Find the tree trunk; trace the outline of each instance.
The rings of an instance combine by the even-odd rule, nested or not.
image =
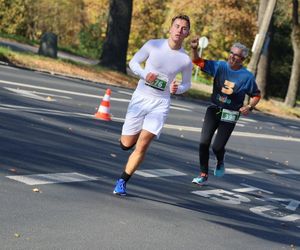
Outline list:
[[[260,57],[261,53],[269,27],[269,26],[277,0],[269,0],[268,3],[265,13],[264,18],[263,16],[262,22],[259,29],[259,33],[257,37],[256,42],[253,49],[253,53],[251,57],[250,63],[248,65],[248,70],[254,74],[255,75],[256,75],[258,62]]]
[[[290,107],[294,107],[296,104],[297,95],[299,87],[300,75],[300,27],[298,19],[298,0],[293,0],[293,28],[291,36],[292,43],[294,54],[293,61],[292,70],[287,93],[285,100],[285,105],[289,106]]]
[[[270,25],[268,33],[267,32],[261,55],[260,56],[257,68],[256,81],[261,92],[261,97],[264,99],[268,98],[267,97],[267,87],[269,71],[270,59],[269,61],[270,52],[270,48],[269,43],[270,45],[272,35],[271,34],[271,24],[272,26],[271,22]],[[262,23],[263,17],[267,8],[268,2],[268,0],[260,0],[258,19],[258,27],[260,27]],[[271,21],[272,23],[272,18]]]
[[[119,71],[126,73],[126,59],[130,29],[132,12],[132,0],[110,0],[109,12],[107,25],[106,38],[104,42],[103,47],[102,53],[100,57],[100,65],[106,67]]]

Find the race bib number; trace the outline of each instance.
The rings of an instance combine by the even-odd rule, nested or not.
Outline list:
[[[163,75],[164,74],[159,73],[155,81],[152,83],[145,82],[145,84],[156,89],[163,91],[165,90],[168,80],[167,76]]]
[[[223,109],[222,112],[221,117],[221,121],[229,122],[234,123],[236,123],[239,118],[239,111],[234,111],[226,109]]]

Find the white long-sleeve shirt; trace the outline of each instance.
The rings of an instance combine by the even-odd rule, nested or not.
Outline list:
[[[178,73],[182,73],[182,79],[181,83],[178,87],[176,94],[181,94],[188,90],[191,86],[192,67],[193,67],[191,60],[183,48],[181,48],[178,50],[171,49],[168,43],[168,39],[156,39],[154,40],[150,40],[144,44],[142,48],[136,53],[129,63],[129,66],[133,73],[140,77],[136,90],[139,94],[143,94],[145,96],[163,98],[170,98],[170,84],[175,78]],[[145,84],[146,77],[149,72],[161,74],[167,77],[167,84],[165,90],[162,91],[151,87]],[[143,69],[142,64],[145,61],[145,66]]]

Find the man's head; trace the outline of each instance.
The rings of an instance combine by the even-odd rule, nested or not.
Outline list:
[[[170,30],[170,37],[173,42],[181,45],[184,39],[189,35],[190,27],[190,20],[188,16],[180,14],[172,18]]]
[[[243,62],[248,55],[249,49],[244,45],[240,43],[234,43],[231,48],[230,51],[230,53],[228,57],[228,62],[231,68],[235,70],[240,69],[242,66]]]

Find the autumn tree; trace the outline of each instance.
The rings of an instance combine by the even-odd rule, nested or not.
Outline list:
[[[103,45],[103,50],[100,59],[100,65],[119,71],[126,73],[126,58],[128,46],[128,42],[130,30],[132,11],[132,0],[110,0],[109,13],[107,24],[106,38]]]
[[[204,0],[199,3],[199,0],[188,0],[190,1],[173,0],[169,5],[168,19],[175,14],[181,13],[183,9],[185,13],[190,16],[192,24],[191,31],[191,37],[196,35],[209,37],[209,45],[204,52],[204,56],[213,59],[223,59],[227,58],[230,47],[234,42],[239,41],[250,47],[252,45],[255,34],[257,30],[256,20],[257,20],[255,13],[257,13],[258,4],[258,0],[246,0],[242,1],[238,0],[226,0],[222,1],[216,0]],[[166,25],[170,25],[167,22]]]
[[[163,25],[166,20],[166,16],[168,12],[167,4],[171,1],[169,0],[162,1],[160,0],[145,0],[143,1],[135,1],[133,7],[133,12],[132,16],[131,29],[129,41],[129,48],[127,58],[130,58],[147,40],[151,39],[155,39],[165,37],[167,32]]]
[[[292,26],[292,30],[291,39],[293,47],[294,54],[293,61],[292,70],[289,83],[288,91],[285,100],[285,104],[290,107],[294,107],[296,104],[297,93],[299,88],[300,74],[300,34],[299,13],[299,4],[298,0],[293,0],[293,5]]]
[[[272,19],[267,33],[266,36],[264,44],[258,63],[256,76],[256,80],[259,88],[261,92],[261,97],[264,99],[268,98],[267,97],[267,92],[268,78],[270,66],[270,45],[272,38]],[[260,0],[259,6],[258,19],[258,27],[260,27],[268,5],[269,0]]]

